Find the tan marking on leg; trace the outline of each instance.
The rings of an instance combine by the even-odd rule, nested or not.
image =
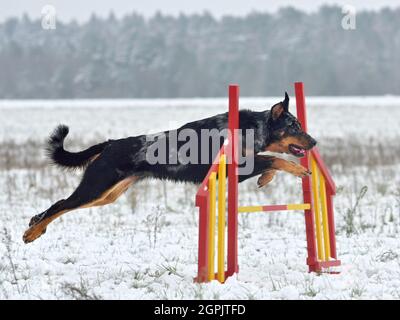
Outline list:
[[[44,219],[28,228],[25,232],[23,236],[23,242],[28,243],[34,241],[44,233],[48,224],[65,213],[76,209],[93,207],[94,206],[99,206],[110,203],[116,200],[123,192],[127,190],[130,185],[135,181],[139,179],[138,177],[130,177],[121,181],[106,191],[98,198],[88,203],[83,205],[76,208],[69,209],[63,210],[49,217]]]
[[[294,162],[278,158],[275,158],[272,163],[272,168],[290,173],[298,177],[303,177],[307,176],[311,174],[310,170],[309,172],[305,167]]]
[[[273,177],[275,176],[276,170],[272,169],[273,170],[268,170],[263,173],[259,178],[257,182],[257,184],[259,188],[263,187],[268,184],[268,183],[272,181]]]
[[[101,206],[107,204],[109,204],[113,202],[127,190],[131,184],[139,179],[138,177],[131,177],[121,181],[108,190],[98,199],[91,203],[85,205],[81,208],[87,208],[93,206]]]
[[[45,231],[48,224],[63,214],[70,211],[75,209],[70,209],[68,210],[63,210],[55,214],[50,217],[44,219],[28,228],[25,232],[23,236],[23,241],[26,243],[32,242],[42,235]]]

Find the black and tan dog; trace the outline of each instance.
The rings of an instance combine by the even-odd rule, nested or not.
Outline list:
[[[201,183],[207,173],[216,153],[210,152],[208,162],[200,161],[192,163],[183,163],[178,160],[176,163],[160,163],[150,164],[146,157],[146,153],[150,147],[157,139],[151,139],[145,135],[116,140],[111,140],[93,146],[81,152],[72,153],[64,150],[63,143],[68,133],[68,127],[60,125],[49,138],[47,149],[49,156],[55,164],[65,168],[85,168],[84,175],[77,189],[66,199],[62,199],[54,204],[44,212],[33,217],[23,237],[25,243],[32,242],[44,233],[48,224],[63,214],[75,209],[106,205],[114,202],[133,183],[148,177],[196,183]],[[288,111],[289,97],[285,93],[285,100],[275,105],[269,110],[261,112],[256,112],[245,110],[240,111],[239,116],[240,129],[244,132],[249,129],[254,131],[254,145],[245,147],[242,153],[251,154],[254,158],[254,170],[249,174],[239,176],[239,182],[260,175],[257,184],[261,187],[269,183],[278,169],[292,174],[298,177],[303,177],[311,173],[303,167],[295,163],[269,155],[258,155],[266,151],[291,154],[297,157],[301,157],[316,144],[315,140],[302,130],[298,120]],[[176,130],[168,131],[158,135],[158,139],[165,139],[166,145],[171,144],[171,137],[175,136],[185,129],[191,129],[200,136],[200,131],[204,129],[216,129],[220,131],[227,128],[229,114],[225,113],[189,123]],[[224,139],[218,139],[219,143],[218,148],[212,148],[218,151]],[[184,142],[180,141],[177,146],[177,150]],[[199,149],[198,158],[202,156]]]

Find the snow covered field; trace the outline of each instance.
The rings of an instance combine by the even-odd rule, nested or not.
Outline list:
[[[309,131],[319,142],[320,152],[329,165],[339,190],[335,200],[338,255],[342,262],[339,275],[309,274],[305,262],[306,256],[303,213],[250,213],[239,216],[239,275],[222,285],[216,282],[200,285],[193,283],[197,264],[197,209],[193,206],[196,186],[148,181],[135,185],[113,205],[70,212],[50,225],[45,235],[27,246],[22,241],[22,235],[31,217],[72,192],[79,182],[80,173],[63,172],[48,165],[43,152],[44,140],[59,122],[71,126],[65,147],[76,150],[106,139],[153,132],[176,127],[186,122],[226,111],[226,99],[87,101],[73,101],[71,108],[68,101],[0,101],[0,299],[379,299],[400,299],[400,136],[400,99],[396,97],[376,98],[312,98],[308,100]],[[255,178],[240,185],[240,205],[301,202],[301,180],[280,172],[267,188],[257,189]],[[241,99],[241,108],[266,109],[281,98]]]

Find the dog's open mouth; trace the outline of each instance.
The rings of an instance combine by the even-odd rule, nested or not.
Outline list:
[[[306,152],[305,148],[298,146],[299,145],[290,144],[289,147],[289,152],[293,155],[297,157],[304,157]]]

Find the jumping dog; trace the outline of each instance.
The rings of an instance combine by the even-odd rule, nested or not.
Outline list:
[[[158,135],[143,135],[108,141],[92,146],[83,151],[73,153],[64,149],[64,141],[69,131],[67,126],[59,125],[50,136],[47,145],[48,155],[52,162],[60,167],[73,169],[80,168],[85,170],[81,182],[73,193],[66,199],[59,200],[45,211],[31,218],[29,225],[23,236],[23,241],[27,243],[32,242],[46,232],[48,224],[65,213],[77,209],[104,205],[112,203],[134,183],[146,178],[153,178],[166,180],[196,183],[201,183],[207,173],[216,154],[211,152],[209,156],[209,162],[185,163],[179,160],[174,163],[149,163],[146,154],[153,144],[160,139],[164,139],[167,145],[172,145],[172,136],[176,137],[183,129],[190,129],[200,135],[203,129],[215,129],[222,131],[228,127],[228,112],[186,124],[178,129],[164,132]],[[261,155],[260,153],[268,151],[278,153],[290,154],[296,157],[303,157],[305,153],[316,145],[316,141],[309,135],[303,131],[299,122],[289,111],[289,98],[286,92],[284,100],[272,106],[270,110],[258,112],[243,109],[239,113],[239,128],[244,132],[249,129],[254,131],[254,144],[242,147],[242,154],[253,155],[254,167],[251,173],[239,176],[239,183],[255,176],[260,176],[257,182],[259,187],[264,186],[272,180],[277,170],[284,171],[298,177],[304,177],[311,174],[306,168],[294,162],[285,160],[271,155]],[[219,147],[223,145],[223,139],[219,139]],[[180,141],[176,147],[180,148],[184,142]],[[202,150],[198,149],[198,156],[200,159]]]

